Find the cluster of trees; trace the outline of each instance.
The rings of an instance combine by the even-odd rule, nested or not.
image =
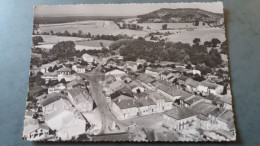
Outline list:
[[[120,29],[124,29],[137,30],[143,30],[143,27],[136,24],[127,24],[124,22],[122,26],[118,25]]]
[[[216,38],[214,38],[210,41],[206,41],[204,42],[204,46],[209,47],[218,47],[216,46],[222,42],[218,39]]]
[[[195,65],[202,64],[204,63],[206,66],[211,67],[216,67],[220,65],[221,65],[222,61],[221,57],[217,50],[213,48],[208,54],[207,48],[203,45],[193,45],[193,46],[179,42],[178,43],[168,42],[153,42],[147,41],[140,39],[135,39],[131,40],[123,40],[117,41],[115,42],[110,45],[110,49],[119,49],[120,55],[124,56],[124,60],[134,61],[138,58],[144,59],[148,61],[153,63],[156,61],[169,61],[176,62],[191,63]]]
[[[39,42],[43,42],[43,38],[40,36],[34,36],[32,39],[32,41],[34,45],[38,45]]]
[[[73,57],[76,51],[75,47],[75,43],[72,41],[61,41],[63,42],[59,42],[53,46],[53,48],[49,51],[49,55],[53,56],[59,60],[62,61],[67,60],[71,60]]]
[[[92,35],[91,33],[84,34],[80,29],[76,34],[75,32],[71,33],[70,32],[66,30],[63,32],[58,32],[54,33],[52,30],[49,32],[43,32],[40,34],[45,35],[51,35],[64,36],[73,37],[88,38],[92,40],[113,40],[113,41],[125,38],[130,38],[129,36],[125,35],[120,35],[122,34],[116,35],[103,35],[105,34],[99,35],[100,34],[96,35]],[[37,32],[38,35],[41,35],[39,34],[41,33]]]
[[[54,67],[51,67],[51,65],[48,69],[49,72],[53,72],[63,67],[62,66],[61,64],[60,66],[54,65]]]

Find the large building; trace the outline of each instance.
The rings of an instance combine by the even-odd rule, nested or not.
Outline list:
[[[75,106],[75,108],[81,112],[88,112],[93,110],[93,106],[94,102],[93,100],[87,91],[88,90],[77,88],[72,89],[68,90],[68,98],[71,103]]]
[[[175,107],[171,110],[167,111],[163,114],[163,125],[169,128],[169,129],[178,130],[186,129],[193,126],[196,118],[196,113],[192,110],[186,107]]]

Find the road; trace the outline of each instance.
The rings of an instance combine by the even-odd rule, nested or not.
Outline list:
[[[101,84],[100,84],[105,74],[100,72],[100,69],[102,65],[106,64],[106,63],[109,59],[119,56],[117,55],[115,56],[111,56],[109,57],[104,59],[95,69],[90,72],[82,74],[79,74],[83,77],[86,78],[89,82],[90,91],[92,95],[92,97],[96,104],[99,109],[102,121],[102,128],[100,132],[100,134],[104,134],[108,128],[109,125],[114,121],[118,121],[110,111],[107,103],[106,102],[106,98],[103,93],[103,88]]]

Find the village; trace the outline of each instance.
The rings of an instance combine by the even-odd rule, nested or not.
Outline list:
[[[29,87],[24,124],[23,139],[34,141],[169,141],[232,141],[236,139],[236,132],[234,124],[231,89],[227,57],[227,45],[225,40],[222,16],[197,9],[186,10],[210,16],[211,20],[206,17],[196,21],[192,18],[181,19],[160,17],[160,19],[150,18],[150,15],[141,15],[136,18],[130,18],[121,20],[92,20],[54,24],[34,24],[29,82]],[[155,12],[159,15],[165,11],[174,11],[170,9],[161,9]],[[69,29],[78,31],[70,33]],[[83,31],[88,29],[88,33]],[[65,29],[64,33],[60,31]]]
[[[36,86],[31,89],[28,96],[36,100],[27,103],[31,108],[26,111],[25,128],[29,130],[24,133],[28,140],[56,139],[65,140],[69,140],[78,138],[82,135],[94,135],[94,138],[101,134],[111,134],[132,133],[133,140],[148,141],[147,133],[153,133],[153,140],[159,140],[160,135],[172,135],[179,140],[207,140],[217,136],[224,140],[231,140],[235,137],[234,132],[234,128],[232,108],[230,88],[214,83],[214,79],[211,75],[207,75],[206,80],[199,82],[187,76],[201,76],[201,72],[193,68],[192,66],[187,68],[187,64],[169,62],[165,61],[158,63],[160,67],[149,67],[153,65],[142,58],[135,61],[123,61],[123,57],[119,55],[106,59],[99,63],[92,55],[85,54],[80,58],[75,58],[75,61],[85,61],[89,64],[86,68],[76,63],[69,68],[62,64],[54,64],[53,62],[42,65],[39,69],[42,74],[41,77],[47,84],[54,81],[58,81],[56,85],[47,87],[40,86]],[[90,87],[91,85],[88,79],[93,74],[102,78],[99,82],[101,89],[95,92],[102,92],[103,96],[97,97],[93,97],[94,94]],[[107,106],[106,112],[112,112],[108,115],[99,113],[102,107],[98,106]],[[99,116],[114,116],[114,118],[108,117],[105,124]],[[146,116],[150,116],[152,121],[145,122],[145,120],[140,120]],[[50,72],[50,68],[56,68],[53,66],[58,66],[56,71]],[[142,137],[138,137],[138,129],[141,133]],[[34,69],[31,74],[37,74]],[[200,132],[199,136],[193,136]],[[103,103],[99,101],[103,99]]]

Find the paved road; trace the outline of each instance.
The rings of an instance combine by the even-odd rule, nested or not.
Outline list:
[[[100,134],[104,134],[107,128],[108,128],[108,124],[112,123],[114,121],[118,121],[110,111],[107,102],[106,104],[106,99],[103,93],[102,94],[103,89],[102,85],[100,83],[105,74],[100,72],[100,67],[105,64],[106,64],[107,61],[112,58],[117,57],[117,54],[116,56],[112,56],[104,59],[95,69],[90,72],[82,74],[79,74],[88,80],[90,85],[90,91],[95,102],[101,114],[102,124],[102,128]]]

